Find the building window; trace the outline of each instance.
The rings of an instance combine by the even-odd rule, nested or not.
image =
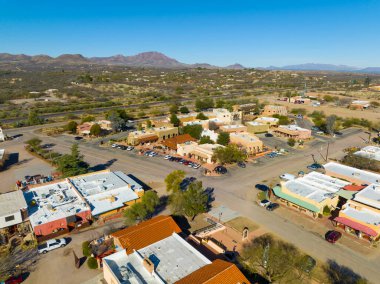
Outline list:
[[[5,217],[5,222],[9,222],[15,220],[15,219],[14,215],[10,216]]]

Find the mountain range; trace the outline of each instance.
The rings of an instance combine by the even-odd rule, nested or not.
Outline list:
[[[219,68],[228,69],[241,70],[247,68],[242,65],[237,63],[223,67],[221,67],[205,63],[188,64],[180,62],[161,53],[152,51],[154,52],[145,52],[130,56],[121,55],[117,55],[106,57],[85,57],[80,54],[64,54],[57,57],[53,57],[46,55],[37,55],[33,56],[22,54],[18,54],[0,53],[0,63],[33,64],[75,65],[86,65],[90,64],[109,65],[114,65],[136,67],[176,68],[196,68],[219,69]],[[307,64],[292,65],[288,65],[280,67],[272,66],[256,69],[273,70],[315,71],[355,72],[360,73],[380,73],[380,67],[371,67],[361,68],[353,66],[328,64],[306,63]]]

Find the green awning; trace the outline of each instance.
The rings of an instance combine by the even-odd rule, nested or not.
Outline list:
[[[293,196],[285,193],[282,191],[280,186],[275,186],[273,189],[274,193],[276,196],[286,200],[301,207],[313,212],[318,213],[321,211],[320,208],[317,207],[312,204],[308,203]]]
[[[348,200],[349,200],[353,199],[354,195],[359,191],[350,191],[342,189],[341,189],[335,194]]]

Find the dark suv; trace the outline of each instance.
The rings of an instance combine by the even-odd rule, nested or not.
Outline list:
[[[339,232],[334,230],[332,230],[328,231],[325,235],[326,242],[327,241],[331,243],[336,243],[342,236],[343,235]]]

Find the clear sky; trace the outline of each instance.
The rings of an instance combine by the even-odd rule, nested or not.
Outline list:
[[[146,51],[159,51],[184,63],[208,63],[223,66],[237,62],[250,67],[307,63],[320,63],[343,64],[363,67],[372,66],[380,66],[380,0],[250,0],[245,1],[235,0],[224,1],[204,0],[155,0],[116,1],[58,0],[0,0],[0,52],[34,54],[48,54],[54,56],[64,53],[80,53],[86,56],[108,56],[116,54],[130,55]]]

